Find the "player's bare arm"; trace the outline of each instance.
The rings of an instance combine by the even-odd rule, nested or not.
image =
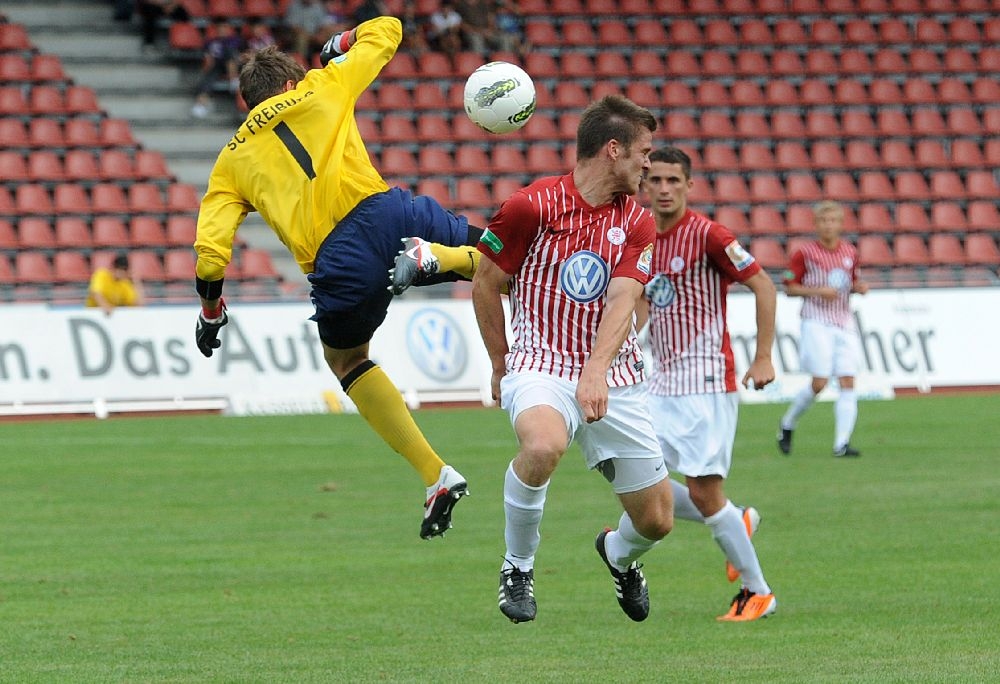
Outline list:
[[[509,350],[506,334],[505,318],[501,298],[501,290],[507,283],[510,276],[491,260],[487,258],[481,260],[473,279],[472,290],[472,300],[481,335],[489,357],[492,369],[491,390],[493,400],[500,403],[500,379],[505,375],[505,358]]]
[[[870,285],[866,282],[860,281],[855,281],[852,287],[851,292],[864,295],[868,293],[870,289]]]
[[[641,332],[646,326],[649,320],[649,303],[643,291],[640,294],[637,298],[635,304],[635,326],[637,332]]]
[[[751,382],[754,389],[761,390],[776,378],[771,356],[775,335],[776,289],[769,276],[764,271],[760,271],[743,282],[754,293],[756,306],[756,348],[754,358],[742,380],[743,387],[749,387]]]
[[[588,423],[599,420],[607,413],[608,397],[607,372],[632,328],[636,301],[643,291],[643,285],[630,277],[611,278],[608,288],[606,302],[591,353],[581,372],[577,385],[576,396]]]
[[[839,293],[835,288],[826,286],[822,287],[810,287],[797,283],[786,283],[786,294],[789,296],[814,297],[819,297],[823,299],[832,301],[838,299]]]

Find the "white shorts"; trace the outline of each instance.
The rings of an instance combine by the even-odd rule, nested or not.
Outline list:
[[[620,494],[642,490],[666,478],[668,474],[663,462],[653,429],[648,407],[648,393],[644,384],[609,389],[608,412],[601,420],[588,424],[575,397],[576,383],[538,372],[522,372],[505,375],[501,380],[501,407],[508,412],[512,425],[523,410],[542,405],[552,407],[563,416],[566,426],[567,446],[577,439],[589,468],[599,470],[611,483],[615,492]]]
[[[823,378],[855,376],[857,372],[859,355],[858,338],[856,331],[810,319],[802,319],[799,343],[800,363],[801,371],[815,377]]]
[[[737,392],[725,393],[710,393],[680,396],[650,395],[650,410],[663,457],[669,469],[688,477],[715,475],[727,477],[730,470],[737,423],[739,396]]]

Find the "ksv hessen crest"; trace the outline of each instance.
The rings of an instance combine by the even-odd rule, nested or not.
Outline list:
[[[467,346],[460,328],[452,318],[439,309],[423,309],[410,318],[407,330],[407,348],[411,357],[417,366],[428,376],[439,381],[452,381],[461,376],[467,365]]]
[[[670,306],[676,298],[676,291],[670,278],[662,273],[658,273],[645,285],[645,293],[652,306],[663,308]]]
[[[575,302],[583,304],[591,302],[603,295],[607,288],[610,277],[610,267],[599,255],[591,251],[586,250],[575,253],[562,263],[559,275],[559,285],[563,292]]]

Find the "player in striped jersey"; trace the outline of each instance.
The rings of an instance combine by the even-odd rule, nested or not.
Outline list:
[[[635,303],[648,277],[654,231],[652,216],[632,199],[647,168],[656,121],[651,113],[621,96],[609,96],[590,105],[582,115],[577,134],[577,164],[568,175],[543,178],[518,191],[504,202],[478,245],[483,257],[473,280],[473,304],[491,363],[493,396],[509,414],[520,448],[505,474],[504,497],[506,550],[500,573],[499,608],[513,623],[534,620],[533,570],[547,488],[552,473],[574,439],[579,442],[589,467],[599,470],[611,484],[624,508],[617,530],[605,530],[595,539],[598,553],[612,575],[619,604],[631,619],[641,622],[649,613],[648,589],[637,559],[668,533],[672,526],[672,504],[666,469],[656,443],[646,401],[643,364],[633,322]],[[500,290],[509,284],[513,339],[508,346]]]
[[[844,220],[843,207],[835,201],[820,201],[814,208],[815,227],[818,239],[793,252],[784,280],[787,295],[804,297],[801,309],[801,328],[799,344],[801,370],[812,375],[811,382],[796,395],[780,422],[777,440],[779,448],[785,455],[790,453],[793,432],[800,417],[813,403],[832,377],[836,377],[840,391],[834,407],[835,421],[833,455],[837,457],[859,457],[861,452],[850,444],[857,417],[858,406],[854,383],[859,357],[858,335],[849,304],[850,293],[866,294],[869,287],[857,277],[858,260],[856,247],[841,239]]]
[[[305,71],[294,59],[270,46],[254,53],[240,72],[240,91],[251,111],[220,153],[213,167],[199,213],[196,242],[196,288],[203,306],[196,327],[196,345],[207,358],[221,345],[218,335],[228,319],[221,292],[237,229],[250,210],[259,212],[308,276],[325,361],[369,425],[418,472],[427,489],[420,536],[426,539],[443,534],[450,526],[452,507],[467,491],[466,480],[439,457],[416,425],[399,392],[382,369],[369,358],[369,341],[384,320],[392,295],[385,288],[385,272],[392,266],[401,240],[411,235],[447,245],[475,244],[483,231],[469,226],[466,219],[445,211],[434,199],[389,187],[371,163],[354,116],[356,102],[395,53],[403,35],[398,18],[378,17],[331,38],[320,53],[324,67]]]
[[[666,147],[653,152],[644,187],[657,224],[650,281],[638,306],[638,326],[649,322],[649,337],[653,360],[650,384],[651,414],[667,468],[685,476],[686,485],[671,479],[675,517],[707,524],[727,559],[727,575],[731,582],[742,576],[742,584],[727,613],[718,619],[728,621],[751,621],[773,613],[777,602],[766,581],[750,537],[760,519],[755,508],[738,509],[723,492],[730,467],[737,426],[738,392],[735,367],[726,318],[727,292],[733,282],[743,283],[755,294],[757,335],[756,354],[741,382],[759,390],[774,380],[771,358],[775,323],[776,291],[770,279],[728,228],[688,208],[687,195],[693,185],[690,157],[677,147]]]

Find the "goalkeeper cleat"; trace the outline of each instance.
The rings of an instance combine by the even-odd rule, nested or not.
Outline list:
[[[526,622],[534,620],[537,612],[537,608],[533,592],[533,570],[522,571],[505,560],[504,566],[501,570],[498,598],[498,604],[502,613],[514,623]]]
[[[752,538],[758,527],[761,519],[759,512],[754,507],[745,507],[743,510],[743,521],[747,531],[748,537]],[[731,562],[727,560],[726,567],[727,578],[729,582],[734,582],[740,577],[740,573]]]
[[[649,600],[647,584],[640,565],[636,562],[632,563],[625,572],[618,571],[608,560],[605,545],[606,536],[611,530],[607,528],[595,539],[595,546],[598,553],[610,572],[614,581],[616,594],[619,605],[629,618],[637,622],[645,620],[649,613]]]
[[[839,448],[835,449],[833,452],[833,457],[844,458],[852,458],[861,456],[861,452],[848,443]]]
[[[452,467],[446,465],[441,469],[439,480],[433,485],[427,488],[427,498],[425,502],[424,518],[422,522],[420,536],[424,539],[429,539],[435,536],[441,536],[452,526],[451,521],[452,509],[461,497],[469,494],[466,480]]]
[[[779,424],[779,430],[777,436],[777,444],[780,451],[786,455],[790,454],[793,430],[783,428]]]
[[[721,621],[751,621],[767,617],[775,613],[777,604],[776,599],[772,593],[764,595],[756,594],[743,587],[733,599],[729,611],[724,615],[717,617]]]
[[[421,277],[436,274],[439,268],[439,261],[430,248],[430,243],[418,237],[402,238],[403,246],[395,259],[394,266],[389,272],[391,283],[388,289],[395,295],[401,294],[412,285]]]

